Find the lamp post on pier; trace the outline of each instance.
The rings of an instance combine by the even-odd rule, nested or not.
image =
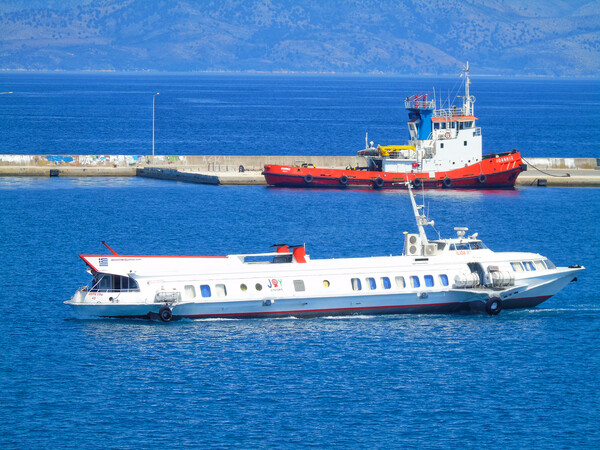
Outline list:
[[[153,105],[152,130],[152,163],[154,162],[155,150],[155,97],[160,94],[157,91],[157,93],[153,95]]]

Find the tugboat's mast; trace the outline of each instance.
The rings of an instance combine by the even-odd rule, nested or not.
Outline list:
[[[470,94],[469,93],[470,82],[469,73],[469,63],[467,59],[466,67],[464,70],[466,79],[465,84],[465,95],[468,100]]]
[[[463,101],[463,114],[468,116],[469,115],[473,115],[473,104],[476,98],[470,95],[470,85],[471,83],[469,75],[469,63],[467,59],[466,67],[463,70],[465,77],[465,95]]]

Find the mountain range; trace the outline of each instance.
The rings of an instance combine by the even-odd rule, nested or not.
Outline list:
[[[373,0],[232,0],[210,1],[171,0],[0,0],[0,70],[135,71],[167,71],[172,72],[217,71],[373,73],[436,75],[453,74],[469,59],[477,69],[477,74],[518,76],[597,77],[600,69],[600,0],[594,0]]]

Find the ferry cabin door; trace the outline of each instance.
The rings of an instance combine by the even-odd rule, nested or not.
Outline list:
[[[481,264],[479,263],[468,263],[469,268],[471,272],[471,273],[475,273],[478,275],[479,279],[479,285],[484,287],[486,283],[485,270]]]

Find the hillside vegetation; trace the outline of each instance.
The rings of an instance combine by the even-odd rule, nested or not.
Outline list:
[[[174,0],[59,0],[0,1],[0,69],[24,70],[209,71],[257,71],[342,72],[416,74],[453,74],[468,58],[476,65],[478,74],[561,76],[597,76],[600,68],[600,2],[581,0],[430,0],[426,2],[401,0],[316,1],[232,0],[208,1]]]

